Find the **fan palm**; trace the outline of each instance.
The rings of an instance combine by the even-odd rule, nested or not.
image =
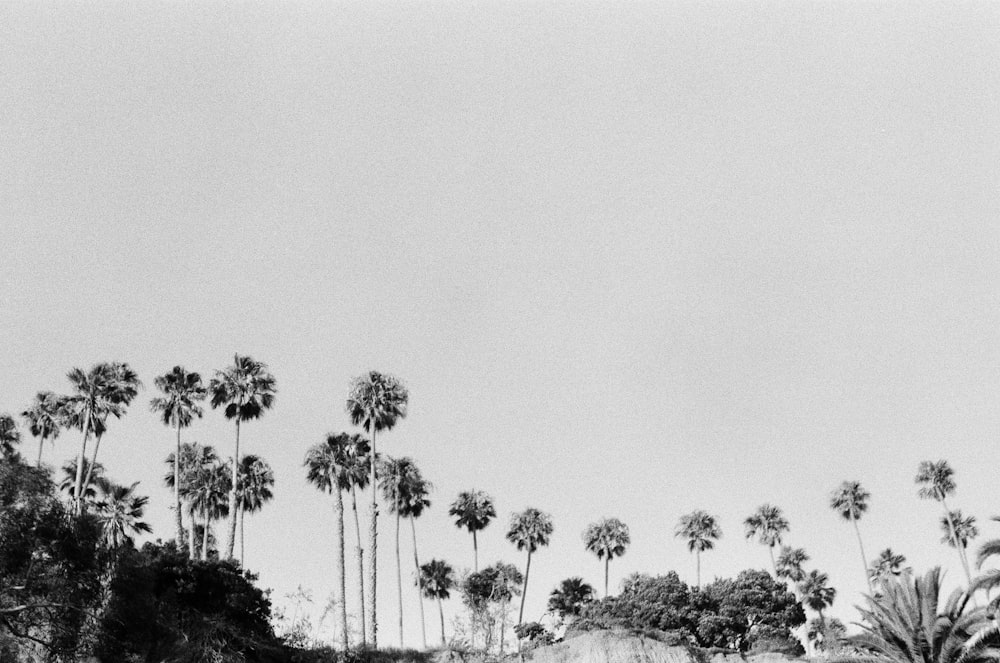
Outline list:
[[[864,573],[870,595],[873,591],[871,579],[868,573],[868,564],[865,554],[862,539],[858,525],[858,519],[867,511],[870,493],[863,488],[858,481],[845,481],[831,494],[830,501],[831,508],[852,524],[856,534],[863,564]]]
[[[450,597],[450,591],[455,585],[456,581],[453,569],[447,562],[437,559],[433,559],[420,567],[420,577],[421,591],[425,597],[437,600],[439,610],[442,647],[446,644],[445,628],[442,601]]]
[[[572,577],[563,580],[550,594],[548,601],[548,610],[557,613],[562,619],[579,616],[584,606],[594,600],[595,592],[594,588],[579,577]]]
[[[540,547],[548,545],[553,531],[553,523],[550,515],[543,512],[536,508],[530,507],[518,514],[512,514],[510,525],[506,536],[507,540],[516,545],[519,551],[523,550],[527,552],[526,566],[524,574],[524,590],[521,595],[518,620],[517,625],[521,624],[523,620],[523,613],[530,570],[531,555]]]
[[[247,454],[241,459],[237,492],[237,503],[239,515],[240,561],[241,566],[245,566],[244,532],[244,518],[247,513],[252,514],[261,510],[264,504],[270,501],[273,497],[274,474],[267,462],[258,456],[251,454]]]
[[[455,525],[460,528],[464,527],[472,534],[474,550],[474,571],[478,573],[478,548],[477,533],[487,527],[496,514],[495,506],[491,497],[483,491],[475,490],[461,492],[449,508],[449,515],[455,517]]]
[[[782,536],[789,531],[789,523],[784,517],[780,508],[769,504],[763,504],[754,513],[745,519],[745,537],[748,539],[756,537],[759,543],[767,546],[775,575],[777,578],[777,568],[774,553],[775,546],[782,544]]]
[[[596,555],[599,560],[604,560],[604,578],[605,596],[608,596],[609,563],[612,558],[623,556],[630,542],[630,535],[628,526],[617,518],[605,518],[597,522],[590,524],[583,533],[583,539],[586,550]]]
[[[713,549],[715,541],[719,539],[722,535],[721,529],[718,525],[715,517],[702,510],[696,510],[681,517],[675,532],[678,538],[686,539],[689,551],[695,553],[696,559],[696,586],[700,588],[700,554],[705,551]]]
[[[151,410],[160,413],[163,424],[174,428],[176,432],[176,456],[181,456],[181,429],[189,426],[195,417],[201,417],[204,411],[198,403],[205,399],[207,393],[199,373],[187,372],[182,366],[175,366],[171,371],[154,379],[155,387],[161,391],[162,396],[154,397],[150,403]],[[176,542],[180,547],[184,534],[180,490],[180,463],[174,465],[174,502],[176,529]]]
[[[181,444],[179,468],[175,461],[176,455],[173,451],[165,458],[168,470],[164,477],[164,484],[169,488],[173,489],[179,483],[179,493],[189,517],[188,539],[189,557],[194,560],[197,556],[196,543],[197,525],[195,515],[196,511],[192,500],[194,483],[198,481],[201,473],[217,463],[219,459],[213,447],[209,445],[203,446],[196,442],[186,443]]]
[[[924,461],[919,464],[915,482],[919,485],[918,496],[922,499],[932,499],[941,503],[948,526],[953,547],[957,550],[968,585],[972,585],[972,580],[968,562],[964,552],[964,547],[959,545],[954,521],[950,518],[952,513],[947,504],[947,497],[954,494],[956,487],[954,479],[954,471],[944,459],[936,462],[930,461]]]
[[[776,564],[777,577],[787,579],[796,584],[803,581],[806,574],[803,566],[810,558],[804,549],[800,548],[794,548],[787,546],[782,546]]]
[[[824,610],[832,605],[836,596],[836,590],[828,585],[829,579],[828,574],[813,569],[807,574],[799,585],[799,589],[803,604],[818,613],[821,625],[825,625]]]
[[[955,548],[957,544],[961,549],[964,556],[969,544],[979,534],[975,516],[964,517],[961,510],[952,510],[947,517],[942,517],[940,523],[944,535],[940,542]]]
[[[411,477],[406,488],[407,500],[402,506],[401,515],[410,520],[413,543],[413,548],[416,578],[419,591],[422,641],[426,650],[427,646],[424,609],[423,602],[422,577],[420,573],[421,566],[419,560],[415,524],[415,520],[421,516],[425,508],[430,506],[429,494],[433,487],[431,483],[422,478],[418,469]]]
[[[77,502],[76,495],[76,478],[79,473],[77,463],[77,459],[71,459],[62,466],[62,478],[59,483],[60,490],[66,493],[74,505]],[[96,463],[92,469],[89,461],[85,457],[84,462],[84,471],[91,474],[96,478],[104,477],[104,466],[100,463]],[[88,485],[83,495],[83,500],[87,502],[91,502],[95,499],[96,492],[93,485]]]
[[[869,577],[874,581],[883,584],[887,581],[899,576],[904,572],[903,566],[907,560],[904,555],[894,553],[890,548],[883,549],[871,564],[868,570]]]
[[[211,395],[211,405],[213,409],[224,406],[225,418],[235,421],[236,431],[234,454],[232,461],[228,510],[229,519],[225,556],[228,560],[233,558],[236,532],[236,523],[238,514],[237,499],[238,474],[240,462],[240,424],[244,422],[257,419],[273,406],[276,392],[276,382],[273,376],[268,372],[266,364],[254,360],[250,357],[236,354],[232,366],[220,371],[216,371],[209,384],[208,390]]]
[[[337,575],[335,586],[338,594],[335,598],[339,612],[341,647],[345,651],[349,648],[348,638],[346,604],[346,571],[344,557],[345,532],[344,527],[343,491],[350,487],[347,471],[350,455],[351,438],[347,433],[335,434],[327,434],[325,442],[311,447],[307,452],[304,463],[307,470],[307,481],[318,489],[329,493],[334,496],[335,518],[337,529],[337,541],[335,547],[335,568]]]
[[[355,434],[350,436],[350,444],[348,448],[347,465],[345,469],[350,485],[351,505],[355,527],[356,542],[355,553],[358,571],[358,589],[360,636],[362,646],[366,646],[367,641],[365,618],[364,579],[364,555],[360,527],[357,497],[357,490],[363,490],[368,486],[371,460],[370,446],[367,440],[359,435]]]
[[[206,465],[192,467],[190,482],[186,487],[193,512],[201,516],[203,529],[202,533],[201,560],[207,560],[209,555],[209,540],[212,529],[212,523],[230,515],[228,496],[231,492],[231,475],[225,462],[218,459]]]
[[[140,496],[135,493],[138,482],[125,486],[116,484],[101,476],[95,482],[97,493],[95,504],[95,514],[101,527],[103,544],[109,549],[116,550],[140,533],[148,533],[152,531],[151,527],[142,520],[149,498],[145,496]]]
[[[361,425],[369,434],[372,458],[377,458],[376,433],[383,430],[391,430],[399,419],[406,417],[408,402],[408,391],[401,381],[392,375],[371,371],[354,379],[351,384],[346,404],[346,410],[354,425]],[[370,561],[369,566],[369,588],[370,596],[367,606],[372,648],[377,649],[377,525],[378,513],[376,464],[372,462],[370,466],[370,483],[372,488],[371,516],[369,534]]]
[[[13,417],[8,414],[0,414],[0,454],[6,457],[13,456],[16,451],[16,447],[20,442],[21,437],[16,422]]]
[[[30,407],[21,414],[32,436],[39,439],[39,447],[36,465],[41,465],[44,444],[46,440],[53,441],[58,437],[65,422],[65,412],[66,398],[48,391],[37,393],[34,401]]]

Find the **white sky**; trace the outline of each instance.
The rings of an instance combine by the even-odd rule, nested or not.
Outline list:
[[[276,500],[248,522],[249,564],[278,598],[302,584],[322,600],[333,589],[331,500],[305,484],[301,457],[328,432],[350,428],[342,407],[350,377],[372,368],[398,374],[412,390],[411,412],[380,448],[413,457],[437,487],[432,508],[419,523],[421,555],[471,567],[471,537],[452,526],[445,507],[461,489],[482,488],[495,496],[502,518],[481,536],[481,560],[524,561],[503,538],[508,513],[531,504],[554,514],[552,546],[534,557],[526,617],[539,617],[550,588],[570,574],[601,584],[601,566],[583,550],[580,534],[593,519],[615,514],[632,527],[633,545],[611,574],[676,570],[693,582],[694,563],[672,531],[680,514],[701,507],[719,516],[725,537],[702,561],[707,578],[768,565],[766,550],[742,539],[742,519],[765,500],[782,506],[793,524],[789,543],[805,547],[840,592],[834,613],[849,620],[864,584],[852,531],[827,507],[828,492],[844,479],[859,479],[873,494],[870,514],[860,523],[870,556],[890,544],[920,569],[943,563],[953,583],[961,576],[952,552],[939,543],[938,508],[917,500],[913,477],[919,460],[947,458],[957,470],[957,506],[978,516],[985,537],[1000,536],[994,488],[1000,468],[1000,228],[1000,8],[991,3],[716,3],[89,4],[11,3],[0,6],[0,411],[19,412],[38,389],[65,390],[67,370],[109,360],[130,361],[148,386],[126,419],[111,424],[101,458],[116,479],[143,482],[156,535],[171,536],[170,497],[160,478],[174,438],[147,409],[154,377],[178,363],[208,375],[239,351],[269,363],[281,390],[274,412],[244,428],[245,451],[263,454],[277,470]],[[397,641],[391,520],[382,527],[380,603],[384,644]],[[213,411],[186,436],[230,452],[233,430]],[[414,590],[408,589],[406,645],[419,644]],[[56,461],[72,456],[80,436],[68,433],[57,442]]]

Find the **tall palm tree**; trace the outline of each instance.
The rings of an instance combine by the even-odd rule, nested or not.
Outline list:
[[[562,581],[550,594],[548,601],[548,610],[557,613],[561,619],[565,619],[579,616],[584,606],[594,600],[596,594],[594,588],[579,577],[570,577]]]
[[[347,433],[334,434],[327,434],[325,442],[311,447],[307,452],[304,463],[307,470],[307,480],[317,488],[334,495],[335,517],[337,529],[337,542],[335,546],[335,566],[337,577],[335,586],[338,594],[335,598],[339,612],[341,647],[345,652],[349,648],[346,607],[346,572],[344,556],[345,541],[343,495],[343,491],[349,488],[349,480],[346,469],[349,463],[351,439]]]
[[[456,580],[453,568],[446,562],[435,558],[420,567],[420,581],[422,592],[425,597],[437,600],[439,610],[442,646],[446,646],[446,641],[442,601],[450,597],[450,590],[455,586]]]
[[[244,422],[257,419],[273,406],[276,392],[276,382],[273,376],[268,372],[266,364],[254,360],[250,357],[236,354],[232,366],[220,371],[216,371],[208,386],[211,396],[211,405],[213,409],[223,406],[226,419],[235,420],[236,432],[234,454],[232,461],[228,510],[229,518],[225,558],[232,559],[234,555],[237,519],[238,515],[237,496],[238,475],[240,460],[240,424]]]
[[[816,612],[819,616],[821,627],[825,630],[825,621],[824,610],[832,605],[836,596],[836,590],[828,585],[829,579],[828,574],[813,569],[807,574],[799,585],[799,589],[803,604]]]
[[[714,548],[714,542],[722,536],[721,529],[718,525],[715,517],[702,510],[696,510],[681,517],[675,532],[675,536],[687,540],[687,545],[690,552],[694,552],[696,556],[696,586],[700,588],[700,553]]]
[[[193,512],[202,517],[202,527],[201,560],[207,560],[209,553],[209,541],[212,535],[212,523],[230,516],[228,496],[231,492],[231,475],[225,462],[218,459],[209,464],[193,468],[187,489]]]
[[[252,514],[261,510],[263,506],[273,498],[274,474],[268,463],[257,455],[247,454],[241,459],[237,492],[237,504],[239,512],[240,564],[245,567],[244,528],[244,518],[247,513]]]
[[[104,412],[105,422],[108,416],[113,416],[118,420],[124,415],[127,408],[138,394],[138,390],[142,385],[136,372],[131,369],[127,363],[114,362],[105,365],[104,394],[103,398],[106,405]],[[101,442],[106,431],[106,423],[96,435],[94,448],[91,458],[91,468],[96,463]],[[88,473],[84,480],[84,485],[89,485],[92,476]]]
[[[61,491],[65,492],[69,496],[70,500],[74,505],[77,501],[76,494],[76,478],[79,473],[77,463],[77,459],[71,459],[62,466],[62,478],[58,485]],[[104,476],[104,468],[102,464],[98,463],[92,468],[89,460],[84,458],[84,471],[93,475],[96,479]],[[93,502],[96,496],[96,491],[94,485],[88,485],[83,495],[83,501],[88,502]]]
[[[95,504],[95,514],[101,527],[103,544],[110,549],[118,549],[140,533],[148,533],[152,531],[151,527],[142,520],[149,498],[135,494],[138,481],[128,486],[118,485],[101,476],[95,482],[97,489],[97,496]]]
[[[36,465],[41,466],[43,447],[46,440],[54,441],[58,437],[65,422],[65,410],[66,398],[49,391],[37,393],[35,399],[29,408],[22,412],[21,415],[27,425],[31,435],[39,439],[39,447]]]
[[[596,555],[599,560],[604,560],[604,578],[605,596],[608,596],[609,563],[612,558],[623,556],[630,542],[630,535],[628,526],[617,518],[605,518],[589,525],[583,533],[583,539],[586,550]]]
[[[472,534],[474,550],[474,572],[478,572],[478,549],[477,532],[485,529],[496,515],[496,511],[492,498],[484,492],[479,490],[462,491],[449,508],[449,515],[455,517],[455,525],[460,528],[464,527]]]
[[[781,544],[783,535],[789,531],[789,523],[784,517],[780,508],[769,504],[763,504],[755,512],[744,520],[746,539],[756,537],[759,543],[767,546],[775,575],[777,578],[777,568],[774,553],[775,546]]]
[[[953,547],[957,550],[963,570],[967,580],[967,586],[971,586],[972,580],[968,561],[964,553],[964,548],[959,545],[954,521],[950,518],[952,513],[947,504],[947,497],[954,494],[956,487],[954,479],[954,471],[945,460],[935,461],[924,461],[919,464],[915,482],[919,486],[918,495],[921,499],[932,499],[941,503],[948,525]]]
[[[950,512],[947,517],[942,517],[940,522],[944,535],[940,542],[956,548],[956,544],[960,547],[963,555],[967,557],[966,551],[970,542],[978,536],[979,532],[974,515],[966,517],[957,509]]]
[[[530,570],[531,555],[540,547],[548,545],[553,531],[553,525],[551,516],[532,506],[520,513],[512,515],[509,528],[506,536],[507,540],[516,545],[518,551],[527,550],[526,566],[524,576],[524,590],[521,595],[518,620],[517,625],[521,624],[523,620],[523,613]]]
[[[868,572],[868,563],[864,552],[864,548],[858,525],[858,519],[867,511],[870,493],[862,487],[858,481],[845,481],[831,494],[830,501],[831,508],[852,524],[856,534],[863,564],[864,575],[868,586],[869,594],[874,592]]]
[[[181,447],[179,468],[175,462],[177,456],[173,451],[165,458],[168,470],[164,477],[164,484],[169,488],[173,489],[179,480],[179,492],[185,510],[188,514],[190,525],[187,531],[188,539],[189,558],[194,560],[197,556],[196,536],[197,532],[196,511],[193,504],[193,487],[203,472],[207,471],[212,466],[218,464],[219,459],[213,447],[209,445],[204,446],[196,442],[184,442]]]
[[[163,394],[153,398],[150,403],[151,410],[160,413],[163,424],[174,428],[176,432],[176,456],[181,457],[181,429],[189,426],[195,417],[202,417],[203,410],[199,403],[205,399],[207,392],[198,373],[188,372],[181,366],[175,366],[171,371],[154,379],[154,385]],[[184,530],[182,521],[180,467],[179,463],[174,465],[174,502],[176,529],[176,539],[178,548],[183,540]]]
[[[791,581],[794,588],[805,579],[806,574],[803,566],[810,558],[804,549],[800,548],[793,548],[789,546],[782,546],[776,564],[776,573],[778,577]]]
[[[347,465],[345,469],[350,485],[351,505],[355,527],[356,544],[355,553],[358,571],[358,589],[360,636],[362,647],[367,646],[364,581],[364,554],[359,519],[357,495],[357,490],[363,490],[368,486],[371,461],[370,446],[367,440],[359,434],[350,435],[350,443],[347,450]]]
[[[901,575],[904,571],[904,566],[906,559],[904,555],[895,553],[889,548],[883,549],[871,564],[868,570],[868,574],[871,580],[883,585],[886,581],[891,580]]]
[[[421,566],[419,560],[415,524],[415,520],[420,517],[425,509],[430,507],[431,503],[428,495],[433,488],[431,483],[423,478],[417,470],[410,478],[409,483],[406,488],[407,500],[402,506],[401,515],[410,520],[413,543],[413,549],[416,577],[419,592],[422,641],[425,649],[427,645],[424,608],[423,601],[424,596],[422,585]]]
[[[16,422],[13,417],[8,414],[0,414],[0,454],[6,457],[14,455],[16,451],[16,445],[20,444],[21,437]]]
[[[399,420],[406,417],[408,402],[408,390],[397,377],[375,371],[369,372],[352,380],[346,404],[346,410],[354,425],[361,425],[369,434],[372,458],[377,458],[376,433],[383,430],[391,430]],[[370,596],[367,606],[372,648],[378,649],[377,630],[377,525],[378,513],[376,463],[372,462],[370,466],[370,484],[372,488],[371,516],[369,532],[369,588]]]

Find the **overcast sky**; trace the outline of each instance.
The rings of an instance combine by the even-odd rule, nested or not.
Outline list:
[[[263,455],[276,468],[276,500],[247,522],[248,563],[278,600],[301,584],[321,602],[333,591],[333,500],[305,484],[302,457],[328,431],[351,430],[343,405],[351,378],[371,368],[396,374],[410,386],[410,413],[379,445],[388,454],[412,456],[436,487],[431,510],[417,523],[422,555],[472,567],[472,540],[447,517],[447,505],[462,489],[481,488],[495,497],[500,517],[480,538],[480,560],[524,561],[503,538],[510,512],[531,505],[554,515],[553,543],[534,557],[525,617],[539,618],[551,587],[571,574],[601,585],[601,565],[582,549],[582,529],[601,516],[619,516],[631,526],[633,546],[611,566],[614,585],[629,572],[677,572],[693,583],[694,561],[673,534],[679,515],[699,507],[719,516],[724,538],[702,561],[707,579],[769,565],[766,549],[743,539],[742,520],[763,501],[781,505],[791,522],[790,543],[805,548],[839,591],[834,614],[851,621],[865,580],[852,530],[828,506],[829,492],[844,479],[860,480],[872,493],[870,512],[860,524],[870,558],[889,545],[921,570],[943,563],[953,584],[961,575],[954,552],[940,543],[938,505],[917,500],[913,478],[919,460],[947,458],[958,472],[955,506],[977,516],[984,538],[1000,537],[996,488],[1000,463],[1000,6],[994,3],[475,3],[352,4],[8,3],[0,6],[0,411],[21,412],[38,389],[67,390],[66,371],[110,360],[130,362],[147,386],[125,420],[112,422],[100,452],[110,474],[150,495],[154,536],[172,536],[171,498],[161,479],[174,436],[147,410],[154,377],[178,363],[209,376],[239,351],[269,364],[280,388],[274,411],[243,428],[244,451]],[[392,521],[385,519],[380,546],[382,642],[396,645]],[[234,430],[215,410],[184,435],[231,454]],[[81,436],[67,432],[46,459],[60,463],[75,454]],[[407,589],[407,645],[419,644],[415,590]],[[404,539],[404,578],[411,578],[408,539]]]

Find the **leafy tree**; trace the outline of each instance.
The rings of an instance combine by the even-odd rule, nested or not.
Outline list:
[[[955,524],[951,518],[952,512],[947,505],[947,497],[954,494],[956,487],[954,479],[954,471],[944,459],[936,462],[930,461],[924,461],[919,464],[915,482],[919,486],[918,495],[921,499],[932,499],[941,503],[948,525],[953,547],[957,550],[968,585],[973,584],[967,559],[964,553],[964,547],[959,544]]]
[[[507,608],[511,599],[518,594],[523,583],[523,576],[515,566],[502,562],[498,562],[480,571],[470,574],[463,585],[463,601],[473,614],[473,623],[482,626],[486,635],[485,648],[488,652],[492,644],[494,627],[499,620],[499,653],[503,655],[504,636],[506,625]]]
[[[571,619],[579,616],[584,607],[594,601],[596,595],[594,588],[579,577],[571,577],[563,580],[550,594],[548,601],[548,610],[558,615],[561,620]]]
[[[677,527],[675,534],[678,538],[686,539],[689,551],[696,554],[696,570],[697,586],[701,587],[700,576],[700,554],[705,551],[713,549],[715,541],[721,537],[722,533],[715,517],[702,510],[697,510],[682,516]]]
[[[789,525],[780,508],[769,504],[763,504],[753,514],[745,519],[745,537],[748,539],[756,537],[759,543],[767,546],[775,575],[777,578],[777,568],[774,555],[774,547],[782,543],[782,536],[789,531]]]
[[[238,478],[237,495],[237,502],[239,514],[240,564],[245,567],[244,532],[244,520],[245,514],[251,514],[259,512],[266,503],[273,499],[274,473],[268,463],[258,455],[248,454],[241,459]]]
[[[372,459],[377,458],[376,433],[383,430],[391,430],[399,420],[406,417],[409,395],[407,389],[397,377],[375,371],[370,371],[366,374],[353,379],[346,404],[346,410],[353,424],[362,426],[369,434]],[[377,462],[369,463],[372,492],[371,515],[369,534],[370,561],[369,566],[369,588],[370,596],[367,606],[372,648],[378,649],[377,628],[377,522],[378,518],[377,483]]]
[[[171,371],[154,379],[154,384],[162,395],[153,398],[150,403],[151,410],[161,414],[161,420],[164,425],[173,427],[176,432],[176,445],[175,456],[181,457],[181,429],[189,427],[195,417],[202,417],[203,410],[199,403],[205,399],[207,392],[198,373],[188,372],[181,366],[175,366]],[[184,536],[182,517],[181,498],[180,463],[174,466],[174,502],[177,544],[180,546]]]
[[[434,599],[438,602],[440,621],[442,646],[446,645],[445,627],[442,600],[450,598],[450,591],[456,584],[455,574],[452,568],[447,562],[436,559],[432,560],[420,566],[420,584],[423,595],[428,598]]]
[[[599,560],[604,560],[605,571],[604,576],[605,596],[609,596],[608,589],[609,565],[611,558],[623,556],[630,542],[630,535],[628,526],[617,518],[605,518],[597,522],[590,524],[583,533],[583,540],[585,544],[586,550],[596,555]]]
[[[527,591],[527,586],[530,570],[531,555],[540,547],[548,545],[553,531],[553,526],[551,516],[533,507],[530,507],[518,514],[513,514],[506,537],[510,542],[516,545],[517,549],[527,551],[527,557],[524,575],[524,591],[522,592],[517,625],[521,624],[523,620],[524,603]]]
[[[455,517],[455,525],[459,528],[465,527],[472,535],[474,548],[474,571],[478,571],[478,551],[477,532],[485,529],[496,515],[493,499],[483,491],[475,490],[461,492],[449,508],[449,515]]]
[[[65,412],[66,398],[48,391],[37,393],[35,399],[29,408],[21,413],[31,435],[39,440],[39,449],[36,465],[41,465],[44,444],[46,440],[53,441],[58,437],[65,422]]]
[[[865,578],[868,585],[869,593],[873,593],[871,580],[868,574],[868,563],[864,552],[864,548],[858,525],[858,520],[867,511],[870,493],[863,488],[858,481],[844,481],[831,495],[829,506],[843,518],[851,523],[854,528],[857,538],[865,573]]]
[[[782,641],[786,648],[793,647],[791,629],[805,623],[805,615],[795,596],[787,591],[786,587],[764,571],[749,570],[741,572],[735,579],[719,579],[706,586],[695,598],[696,637],[703,646],[723,647],[745,652],[750,650],[756,642],[763,639]]]
[[[881,584],[889,580],[902,574],[904,570],[903,566],[906,561],[905,556],[893,552],[889,547],[880,552],[876,558],[871,564],[868,570],[870,579]]]
[[[232,366],[220,371],[216,371],[208,386],[212,408],[224,407],[225,418],[235,421],[236,431],[234,453],[231,466],[230,490],[227,510],[229,519],[225,558],[232,559],[234,555],[238,509],[238,477],[240,462],[240,426],[242,422],[258,419],[275,404],[276,382],[264,363],[236,354]]]
[[[693,634],[695,630],[690,614],[693,607],[691,590],[673,570],[662,576],[651,576],[643,574],[632,574],[623,581],[621,593],[615,597],[607,597],[600,601],[586,601],[578,612],[584,619],[606,627],[620,626],[637,629],[655,629],[663,631],[674,631],[681,629]]]

